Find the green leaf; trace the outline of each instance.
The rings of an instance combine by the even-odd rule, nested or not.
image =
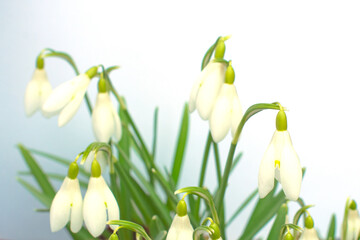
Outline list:
[[[268,239],[275,239],[279,238],[280,234],[281,227],[285,224],[286,217],[288,210],[287,204],[284,203],[280,208],[278,211],[276,218],[271,229],[267,238]]]
[[[172,174],[172,178],[175,184],[175,186],[177,185],[184,157],[184,153],[185,151],[188,133],[189,121],[189,111],[188,106],[189,105],[185,104],[183,112],[182,120],[177,142],[175,156],[173,161]]]
[[[335,240],[336,230],[336,218],[335,214],[333,214],[330,221],[327,237],[327,240]]]
[[[247,198],[239,207],[228,221],[226,224],[226,226],[230,225],[232,222],[242,211],[251,201],[252,200],[253,200],[255,196],[257,196],[258,191],[256,188]]]
[[[279,194],[274,197],[274,188],[265,198],[259,199],[252,213],[243,233],[239,239],[242,240],[249,240],[253,238],[258,232],[260,230],[265,226],[276,213],[280,207],[285,201],[285,196],[282,190]]]
[[[210,61],[211,59],[211,57],[220,38],[221,37],[218,37],[215,43],[209,48],[204,56],[202,61],[201,70],[203,70]]]
[[[52,200],[52,197],[48,196],[40,191],[30,184],[24,180],[18,177],[17,176],[17,181],[24,187],[36,198],[47,207],[50,208]]]
[[[157,142],[157,136],[158,120],[158,109],[159,111],[158,107],[156,107],[154,113],[153,134],[152,151],[152,155],[154,160],[155,158]]]
[[[157,236],[164,231],[164,226],[159,219],[160,218],[156,215],[154,215],[151,220],[149,226],[150,232],[152,237],[153,236]],[[166,232],[165,230],[165,234],[166,236]]]
[[[208,190],[205,189],[200,187],[186,187],[180,189],[175,192],[175,196],[177,194],[183,193],[194,194],[204,199],[208,205],[211,211],[213,219],[216,224],[220,225],[220,221],[216,210],[214,201],[211,195]]]
[[[51,198],[55,196],[55,192],[46,175],[36,161],[32,156],[28,149],[26,149],[23,145],[19,144],[18,143],[18,147],[22,155],[32,174],[35,178],[41,189],[44,193],[46,195],[51,197]]]
[[[158,233],[154,239],[155,240],[164,240],[167,234],[167,231],[162,231]]]
[[[235,169],[237,165],[240,161],[242,157],[243,153],[241,152],[234,158],[231,170],[231,172]]]
[[[141,235],[141,236],[147,240],[151,240],[151,239],[147,234],[143,227],[135,223],[129,221],[121,220],[112,220],[107,223],[109,225],[118,225],[122,227],[120,228],[125,228],[130,230],[136,233]]]
[[[30,152],[37,155],[44,157],[48,159],[63,165],[67,167],[69,167],[69,165],[74,161],[71,161],[61,157],[48,153],[39,150],[33,149],[29,149]],[[84,168],[79,168],[79,174],[80,172],[83,176],[90,177],[90,174],[83,169]]]

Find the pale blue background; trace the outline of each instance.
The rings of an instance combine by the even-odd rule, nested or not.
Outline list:
[[[32,75],[36,56],[42,48],[49,47],[70,53],[82,71],[95,64],[121,65],[122,69],[113,73],[112,78],[119,92],[126,97],[130,110],[140,129],[148,142],[152,139],[152,121],[153,111],[156,106],[160,107],[159,123],[158,161],[169,167],[172,158],[181,110],[188,97],[192,84],[199,72],[202,56],[219,35],[233,34],[227,45],[226,58],[232,59],[236,74],[236,85],[244,109],[255,103],[279,101],[288,108],[289,130],[302,164],[307,170],[301,193],[307,204],[316,204],[314,208],[310,210],[321,233],[325,236],[331,213],[336,212],[339,226],[345,201],[349,195],[360,202],[360,159],[358,150],[360,145],[359,83],[360,75],[360,5],[358,1],[322,1],[318,0],[288,1],[184,1],[178,3],[167,1],[0,1],[0,74],[1,121],[0,216],[0,239],[68,239],[66,231],[51,233],[49,228],[48,213],[36,213],[32,210],[42,206],[16,182],[16,173],[27,169],[15,146],[20,142],[29,147],[45,150],[72,159],[94,139],[85,103],[69,124],[59,130],[56,118],[46,119],[38,113],[29,119],[25,117],[23,102],[25,88]],[[257,185],[257,177],[260,160],[273,134],[275,112],[269,111],[255,116],[246,126],[237,151],[244,150],[244,158],[230,179],[227,195],[227,207],[233,211]],[[196,184],[198,180],[192,177],[199,172],[201,157],[209,125],[193,113],[191,117],[191,129],[181,187]],[[46,68],[51,84],[56,86],[74,76],[71,68],[61,60],[46,59]],[[249,209],[229,229],[229,240],[235,239],[242,232]],[[44,159],[40,159],[41,165],[48,171],[66,173],[64,169]],[[230,140],[230,136],[219,145],[224,166]],[[206,180],[209,188],[216,182],[212,159]],[[89,89],[92,103],[95,99],[96,84],[92,82]],[[297,209],[296,204],[290,204],[290,218]]]

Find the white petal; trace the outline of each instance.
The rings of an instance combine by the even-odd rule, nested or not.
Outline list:
[[[103,191],[103,186],[102,177],[96,178],[91,177],[89,181],[88,189],[84,198],[84,202],[83,211],[84,221],[89,232],[92,236],[97,237],[104,231],[106,224],[106,218],[107,220],[105,201]]]
[[[243,116],[242,106],[241,106],[239,98],[235,88],[234,86],[235,92],[233,98],[232,108],[232,112],[231,129],[231,133],[233,137],[238,127]]]
[[[285,140],[280,162],[280,170],[281,184],[283,188],[285,194],[288,199],[294,201],[298,199],[300,192],[302,177],[302,171],[299,159],[292,145],[289,133],[286,131],[282,131],[282,134],[284,134],[284,140]]]
[[[71,202],[72,202],[71,196],[72,186],[71,188],[72,180],[66,177],[60,189],[59,190],[56,194],[52,202],[50,209],[50,223],[51,231],[54,232],[58,231],[64,227],[67,223],[69,221],[70,215]]]
[[[107,142],[111,139],[110,138],[114,131],[115,126],[114,125],[114,120],[111,105],[111,101],[109,96],[108,93],[99,93],[97,96],[95,107],[94,107],[92,115],[92,123],[95,136],[97,140],[98,141],[103,142]]]
[[[108,215],[108,221],[113,220],[119,220],[120,215],[119,214],[119,208],[116,200],[113,194],[109,188],[104,180],[103,179],[105,187],[104,188],[104,194],[107,207]],[[114,231],[118,226],[116,225],[110,225],[110,226]]]
[[[196,107],[201,118],[205,120],[209,119],[214,104],[217,96],[219,94],[220,88],[224,81],[226,68],[225,64],[221,63],[216,63],[212,62],[214,63],[209,63],[207,67],[206,66],[206,71],[209,71],[206,76],[203,82],[198,91],[196,99]]]
[[[170,227],[166,240],[192,240],[193,234],[194,231],[192,226],[191,225],[188,215],[181,217],[176,214]]]
[[[303,233],[302,232],[300,239],[298,240],[319,240],[318,235],[317,237],[317,233],[315,229],[316,228],[313,228],[309,229],[305,227]]]
[[[27,86],[26,89],[24,101],[25,107],[25,111],[27,116],[29,117],[35,113],[41,106],[41,100],[39,92],[40,92],[40,83],[36,81],[30,81]]]
[[[72,201],[71,213],[70,222],[70,228],[72,232],[77,233],[81,228],[83,223],[82,204],[82,197],[78,179],[74,179],[73,181],[75,181],[73,188]]]
[[[42,83],[40,87],[41,95],[41,105],[39,108],[42,110],[41,106],[45,103],[48,98],[51,94],[52,92],[52,88],[50,83],[48,82],[50,81],[46,81],[42,82]],[[42,111],[43,116],[48,117],[48,115]]]
[[[213,140],[217,142],[221,141],[228,133],[231,126],[232,116],[231,117],[232,111],[233,96],[234,90],[233,85],[223,84],[223,85],[214,105],[213,111],[212,111],[210,119],[210,128]]]
[[[346,240],[357,240],[359,235],[358,235],[360,228],[360,221],[358,211],[356,210],[349,209],[348,215],[347,222]]]
[[[194,111],[196,107],[196,100],[198,93],[198,91],[203,82],[204,78],[205,78],[209,71],[206,70],[206,67],[200,74],[200,75],[195,81],[193,85],[190,93],[189,104],[189,111],[190,113]]]
[[[73,96],[75,91],[76,91],[78,84],[77,78],[75,78],[71,80],[63,83],[56,88],[54,90],[50,95],[42,106],[42,110],[45,115],[47,116],[51,116],[55,115],[60,112],[63,107],[70,101]]]
[[[258,189],[260,197],[261,198],[263,198],[273,189],[274,185],[275,167],[275,163],[276,147],[274,143],[276,138],[276,133],[275,133],[264,155],[260,164],[258,179]]]

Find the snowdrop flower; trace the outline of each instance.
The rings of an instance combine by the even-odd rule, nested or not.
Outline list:
[[[102,172],[105,172],[108,165],[109,160],[109,156],[107,152],[99,150],[99,151],[96,152],[96,159],[99,164],[101,169],[102,169]],[[91,169],[92,163],[95,157],[95,151],[91,151],[85,160],[80,164],[84,164],[84,168],[86,172],[91,173]]]
[[[243,115],[241,106],[239,98],[235,87],[233,83],[234,82],[235,74],[230,60],[227,70],[226,69],[225,83],[222,84],[220,92],[216,99],[211,115],[210,120],[210,129],[212,137],[215,142],[219,142],[226,136],[230,128],[232,136],[234,135]]]
[[[314,227],[314,223],[312,217],[309,215],[308,215],[305,220],[305,227],[303,231],[299,240],[319,240],[317,233]]]
[[[166,240],[192,240],[193,238],[193,234],[194,230],[192,226],[191,225],[189,218],[187,214],[187,208],[186,203],[184,200],[180,200],[177,206],[176,214],[169,229]]]
[[[102,234],[105,229],[107,222],[111,220],[119,220],[119,208],[116,200],[114,196],[101,175],[101,169],[99,164],[95,159],[92,163],[91,177],[89,181],[88,188],[86,194],[84,198],[83,215],[86,226],[89,232],[93,237],[97,237]],[[111,229],[116,229],[116,224],[115,226],[110,225]]]
[[[358,240],[360,231],[360,219],[359,215],[355,201],[352,200],[349,206],[347,220],[346,218],[347,223],[346,236],[345,240]]]
[[[51,231],[54,232],[58,231],[64,227],[70,221],[70,228],[72,232],[76,233],[81,229],[83,221],[82,208],[82,198],[79,183],[77,176],[79,169],[77,164],[74,162],[69,166],[68,176],[64,180],[62,186],[56,194],[52,202],[50,209],[50,223]]]
[[[46,72],[44,68],[39,68],[37,67],[34,72],[31,80],[28,84],[26,88],[24,103],[25,103],[25,110],[26,114],[28,117],[34,114],[37,110],[41,109],[41,107],[50,94],[52,90],[52,88],[48,80],[48,78]]]
[[[108,142],[112,136],[113,136],[116,141],[120,140],[122,132],[120,118],[111,101],[109,94],[106,89],[106,83],[104,78],[100,78],[98,86],[99,86],[99,92],[97,96],[96,103],[92,113],[92,120],[93,130],[97,141],[104,142]]]
[[[207,65],[202,71],[200,75],[196,80],[192,88],[189,101],[189,111],[192,112],[196,109],[202,119],[207,120],[209,119],[213,106],[218,95],[221,87],[224,82],[225,76],[226,67],[226,63],[221,62],[217,62],[213,60],[207,64]],[[220,39],[216,47],[215,54],[215,58],[223,58],[225,52],[225,48],[224,39]]]
[[[63,126],[70,121],[77,111],[82,101],[87,89],[90,82],[90,79],[96,75],[98,67],[91,67],[85,74],[81,74],[77,76],[71,80],[63,83],[56,88],[47,99],[42,107],[42,111],[48,116],[52,116],[59,113],[58,124],[59,128]]]
[[[276,120],[276,130],[268,147],[262,159],[260,166],[258,178],[258,187],[260,198],[264,198],[274,187],[274,177],[281,183],[284,193],[289,200],[297,200],[299,196],[300,192],[302,177],[302,171],[299,159],[293,147],[289,133],[287,130],[287,122],[285,113],[283,109],[281,109],[278,114]]]

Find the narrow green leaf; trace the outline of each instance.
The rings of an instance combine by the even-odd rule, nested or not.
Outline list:
[[[23,157],[31,172],[35,178],[40,187],[45,194],[46,195],[51,197],[51,198],[55,196],[55,191],[49,181],[47,177],[41,168],[37,163],[35,159],[34,159],[29,151],[23,145],[19,144],[18,143],[18,147]]]
[[[66,159],[55,155],[38,150],[34,149],[29,149],[30,152],[37,155],[41,156],[58,163],[63,165],[67,167],[74,161],[71,161]],[[90,174],[86,172],[83,168],[79,168],[79,173],[83,175],[83,176],[90,177]]]
[[[164,240],[167,234],[167,231],[162,231],[158,233],[154,239],[155,240]]]
[[[176,150],[172,168],[172,177],[175,184],[176,187],[178,182],[178,181],[183,162],[187,139],[188,134],[189,120],[189,111],[188,106],[189,105],[185,104],[183,112],[182,120],[177,142],[176,146]]]
[[[335,214],[333,214],[330,221],[327,237],[327,240],[335,240],[336,230],[336,218]]]
[[[231,172],[232,174],[232,172],[236,167],[237,165],[240,161],[242,157],[243,153],[241,151],[234,159],[230,173]]]
[[[255,196],[257,196],[258,191],[256,188],[247,198],[239,207],[232,216],[226,224],[226,226],[230,225],[233,221],[242,211],[251,201],[252,200],[253,200]]]
[[[219,36],[213,45],[211,45],[211,46],[207,51],[204,56],[202,61],[201,70],[203,70],[210,61],[211,59],[211,57],[220,38]]]
[[[259,199],[252,213],[243,233],[239,239],[242,240],[249,240],[253,238],[263,226],[265,226],[276,213],[280,207],[285,201],[285,196],[282,190],[279,194],[274,197],[273,192],[268,194],[265,198]]]
[[[24,180],[18,177],[17,180],[20,184],[24,187],[36,198],[47,207],[50,208],[51,203],[52,201],[52,197],[48,196],[44,193],[43,193],[30,184]]]
[[[152,236],[156,236],[160,233],[164,231],[164,226],[159,219],[160,218],[156,215],[154,215],[151,220],[150,225],[149,223],[149,227],[151,235]]]
[[[288,208],[286,204],[284,202],[280,208],[278,211],[278,212],[272,227],[267,238],[268,239],[278,239],[280,235],[281,226],[285,224],[286,217],[288,210]]]
[[[157,142],[157,137],[158,121],[158,109],[159,111],[158,107],[156,107],[154,113],[153,134],[152,151],[152,155],[154,160],[155,158]]]
[[[221,172],[222,172],[221,168],[219,152],[217,142],[216,144],[213,140],[212,143],[213,141],[214,155],[216,170],[216,172],[218,181],[218,185],[220,185],[221,181]]]

